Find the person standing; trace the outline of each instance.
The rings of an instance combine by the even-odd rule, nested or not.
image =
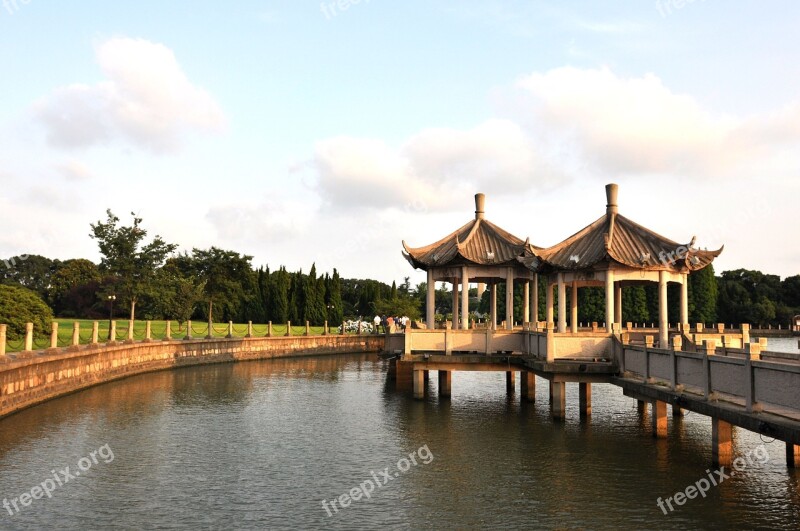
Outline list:
[[[374,333],[378,335],[379,331],[381,323],[381,317],[378,315],[376,315],[373,320],[374,326]]]

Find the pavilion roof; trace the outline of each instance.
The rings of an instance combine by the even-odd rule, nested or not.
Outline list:
[[[608,200],[607,211],[605,215],[575,234],[558,244],[546,249],[529,248],[520,260],[530,267],[538,259],[542,267],[548,265],[555,269],[577,270],[591,267],[600,262],[612,261],[634,268],[649,270],[697,271],[704,268],[720,255],[724,247],[714,251],[701,250],[694,247],[695,238],[688,243],[681,244],[658,234],[617,213],[616,201],[617,189],[616,185],[607,185]]]
[[[415,268],[426,270],[430,267],[441,267],[449,265],[482,265],[487,266],[508,264],[515,265],[519,263],[517,259],[529,248],[538,249],[487,220],[483,217],[483,194],[476,194],[476,218],[472,220],[455,231],[436,242],[423,247],[411,248],[403,240],[404,256]]]

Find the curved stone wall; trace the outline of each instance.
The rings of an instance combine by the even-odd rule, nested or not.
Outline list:
[[[22,352],[0,363],[0,418],[38,403],[101,383],[142,373],[192,365],[287,357],[338,354],[381,352],[384,348],[384,335],[328,335],[322,336],[267,337],[127,342],[54,349],[37,352]]]

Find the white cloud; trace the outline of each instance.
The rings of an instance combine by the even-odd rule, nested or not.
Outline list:
[[[93,172],[84,164],[76,160],[69,160],[67,161],[56,165],[55,168],[60,175],[69,181],[82,181],[91,179],[93,176]]]
[[[106,79],[94,85],[76,84],[56,89],[52,94],[35,104],[35,113],[46,129],[49,143],[58,147],[77,148],[120,141],[158,153],[174,151],[181,146],[184,134],[190,131],[220,131],[224,126],[225,120],[222,110],[207,92],[191,83],[179,65],[173,52],[166,46],[140,39],[116,38],[101,43],[96,49],[97,61]]]

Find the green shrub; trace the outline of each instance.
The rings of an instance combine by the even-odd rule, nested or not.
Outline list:
[[[7,335],[10,340],[17,340],[25,336],[25,324],[31,321],[34,325],[34,335],[44,335],[50,332],[53,313],[49,306],[32,291],[22,287],[5,285],[0,285],[0,324],[8,325]]]

